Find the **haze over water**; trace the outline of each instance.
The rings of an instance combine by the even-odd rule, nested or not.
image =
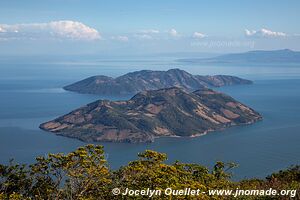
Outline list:
[[[93,95],[78,94],[62,90],[63,86],[87,77],[101,74],[115,77],[128,72],[145,69],[160,70],[166,70],[172,68],[178,68],[183,69],[193,74],[220,74],[235,75],[256,81],[253,85],[230,86],[216,89],[230,95],[261,113],[264,120],[253,125],[236,127],[195,138],[161,138],[150,144],[135,144],[103,143],[109,163],[114,169],[128,162],[137,158],[137,153],[149,149],[167,153],[169,157],[168,163],[177,160],[184,162],[193,162],[211,166],[218,160],[238,163],[239,167],[234,170],[234,178],[238,179],[246,177],[263,177],[273,172],[287,167],[293,164],[300,164],[300,149],[298,144],[300,140],[300,88],[300,66],[294,64],[270,65],[266,66],[260,65],[252,66],[246,63],[242,66],[218,65],[203,65],[180,63],[173,61],[177,58],[156,57],[121,59],[104,58],[98,59],[43,59],[35,60],[24,57],[17,59],[0,59],[0,163],[7,163],[11,157],[18,162],[32,163],[36,156],[59,152],[67,153],[84,144],[83,142],[73,139],[63,137],[39,130],[39,124],[46,121],[67,113],[76,108],[101,98],[112,99],[126,99],[131,97],[105,97]]]

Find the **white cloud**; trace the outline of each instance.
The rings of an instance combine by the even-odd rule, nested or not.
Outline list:
[[[3,27],[2,28],[0,24],[0,33],[2,33],[6,32],[4,28]]]
[[[130,39],[126,36],[112,36],[111,39],[123,42],[128,42],[129,40]]]
[[[74,21],[69,21],[54,21],[47,23],[39,23],[17,24],[12,25],[4,24],[0,24],[0,29],[2,33],[6,33],[1,36],[4,37],[14,39],[60,39],[83,40],[94,40],[101,39],[101,35],[97,30],[86,25],[80,22]]]
[[[144,30],[140,30],[139,32],[145,34],[156,34],[160,33],[160,31],[155,29],[148,29]]]
[[[148,34],[147,34],[137,34],[133,35],[138,39],[143,40],[150,40],[154,38],[150,35]]]
[[[87,26],[80,22],[68,21],[54,21],[56,22],[51,22],[47,25],[54,31],[54,34],[58,34],[59,36],[66,37],[74,39],[87,40],[92,40],[99,39],[101,38],[99,32],[95,29]]]
[[[196,39],[200,39],[206,37],[206,35],[200,32],[194,32],[192,37]]]
[[[287,36],[287,34],[283,32],[277,32],[273,31],[263,28],[259,30],[250,30],[246,29],[245,32],[246,36],[249,37],[283,37]]]
[[[168,31],[169,35],[171,35],[173,37],[179,37],[180,36],[178,32],[173,28]]]
[[[159,35],[160,31],[155,29],[145,29],[143,30],[139,30],[136,34],[132,35],[137,39],[142,40],[148,40],[157,39],[158,37],[158,33]]]

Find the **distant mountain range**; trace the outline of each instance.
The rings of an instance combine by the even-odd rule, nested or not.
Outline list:
[[[117,101],[99,100],[73,111],[66,115],[40,125],[41,129],[52,132],[58,135],[75,138],[88,142],[95,141],[124,142],[152,142],[156,137],[167,136],[194,136],[236,125],[253,123],[261,119],[260,114],[245,105],[222,93],[217,92],[207,88],[203,88],[191,93],[176,87],[157,90],[144,91],[137,94],[128,101]]]
[[[145,70],[128,73],[124,75],[114,78],[101,75],[88,78],[64,87],[65,91],[66,90],[72,91],[80,93],[97,94],[106,95],[120,95],[135,94],[142,91],[149,90],[153,90],[171,87],[179,87],[191,91],[206,87],[218,87],[226,85],[249,84],[253,81],[243,79],[233,76],[220,75],[212,76],[207,76],[193,75],[183,70],[177,69],[171,69],[167,71],[157,71]]]
[[[261,50],[245,52],[246,53],[239,53],[227,54],[210,58],[194,58],[180,59],[177,61],[182,62],[203,63],[299,63],[300,61],[300,52],[294,51],[287,49],[282,49],[284,50],[265,51]]]

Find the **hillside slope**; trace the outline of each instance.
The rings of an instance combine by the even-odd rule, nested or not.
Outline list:
[[[189,93],[176,87],[171,88],[141,92],[127,101],[118,101],[98,100],[83,107],[75,110],[68,114],[46,123],[40,125],[41,129],[53,132],[59,135],[75,138],[85,141],[100,141],[123,142],[152,142],[155,137],[166,136],[192,136],[204,134],[210,131],[217,130],[236,125],[253,123],[261,119],[260,114],[230,97],[224,94],[205,88]]]

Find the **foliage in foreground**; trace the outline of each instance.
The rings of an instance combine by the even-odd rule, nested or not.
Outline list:
[[[246,180],[235,182],[231,181],[229,172],[235,165],[231,163],[227,163],[217,162],[212,171],[207,168],[197,164],[189,164],[178,162],[171,164],[164,164],[167,158],[166,154],[148,150],[138,155],[139,159],[131,162],[126,166],[122,167],[116,171],[110,170],[105,159],[103,146],[86,145],[88,146],[78,148],[77,150],[66,155],[62,154],[50,154],[46,157],[37,157],[35,163],[29,166],[16,164],[12,162],[8,165],[0,165],[0,199],[34,199],[38,200],[43,199],[83,199],[87,200],[100,199],[145,199],[145,196],[134,197],[124,196],[114,196],[111,192],[113,188],[120,188],[123,192],[125,188],[136,189],[163,189],[167,188],[178,189],[188,188],[195,189],[199,189],[206,192],[210,189],[267,189],[271,188],[280,190],[285,189],[300,189],[300,166],[292,167],[286,170],[275,173],[263,180],[258,179]],[[226,199],[226,196],[208,196],[207,193],[196,197],[188,196],[173,196],[172,199]],[[169,199],[172,197],[160,196],[156,196],[151,199]],[[258,197],[249,197],[241,196],[240,199],[258,199]],[[267,199],[262,196],[261,199]]]

